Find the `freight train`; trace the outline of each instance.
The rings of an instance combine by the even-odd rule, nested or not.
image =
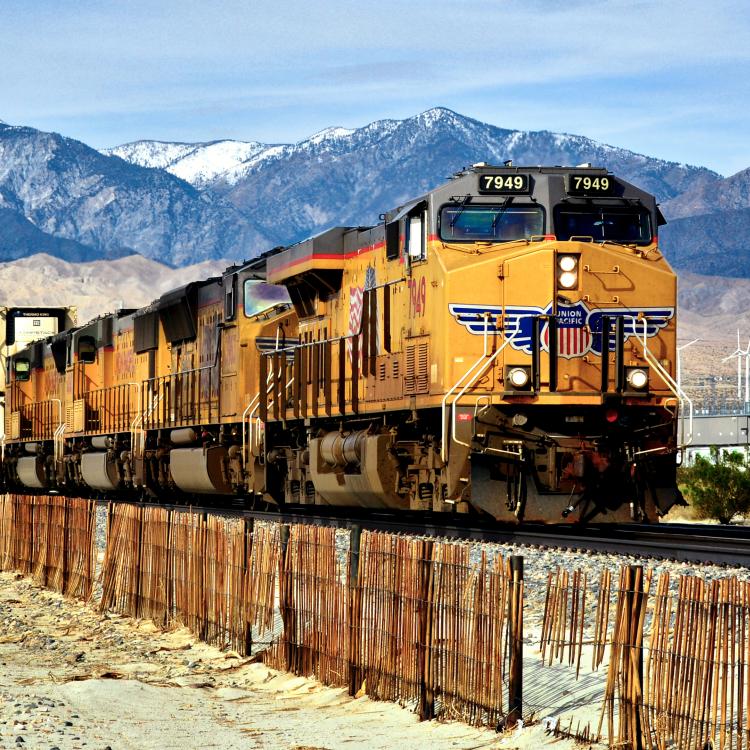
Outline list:
[[[145,308],[119,311],[34,342],[8,358],[3,473],[6,490],[256,506],[356,506],[373,510],[472,513],[497,520],[556,522],[656,520],[682,499],[675,483],[676,464],[684,438],[684,396],[674,378],[676,354],[676,278],[658,246],[657,228],[665,223],[654,197],[604,169],[583,165],[576,168],[495,166],[479,163],[456,174],[447,183],[384,214],[376,226],[334,228],[167,293]]]

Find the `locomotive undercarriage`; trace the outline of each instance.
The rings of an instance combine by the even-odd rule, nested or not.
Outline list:
[[[358,505],[363,507],[436,512],[483,512],[499,520],[553,522],[654,520],[682,500],[675,483],[674,446],[674,423],[669,412],[653,408],[629,409],[625,419],[611,406],[578,409],[574,415],[565,407],[536,407],[533,421],[516,409],[493,407],[474,413],[474,408],[458,408],[447,461],[442,458],[440,413],[436,410],[388,416],[390,421],[321,422],[303,427],[267,425],[267,440],[277,447],[266,455],[266,497],[278,504]]]
[[[241,424],[157,430],[144,434],[143,448],[134,459],[130,433],[67,439],[61,461],[55,459],[53,441],[16,444],[6,454],[6,483],[9,488],[124,497],[158,497],[170,501],[227,504],[240,497],[278,506],[313,505],[460,513],[477,512],[505,521],[568,522],[654,520],[681,500],[674,478],[674,423],[669,412],[651,407],[629,408],[621,418],[615,407],[536,407],[527,411],[514,407],[458,407],[449,433],[450,447],[444,451],[440,410],[432,409],[342,420],[329,419],[266,423],[264,436],[249,455],[253,466],[244,467]]]

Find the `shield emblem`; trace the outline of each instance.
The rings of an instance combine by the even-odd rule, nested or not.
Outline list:
[[[588,308],[581,301],[573,305],[559,305],[557,313],[558,328],[557,332],[558,344],[558,356],[565,358],[571,358],[583,356],[590,349],[592,341],[591,331],[586,324],[589,312]],[[549,351],[549,325],[545,324],[541,334],[543,348]]]

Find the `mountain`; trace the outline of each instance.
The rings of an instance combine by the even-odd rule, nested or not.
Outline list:
[[[79,261],[105,256],[93,248],[72,240],[54,236],[41,230],[36,226],[21,213],[5,207],[0,207],[0,251],[4,260],[12,260],[26,256],[30,253],[47,253],[71,261]]]
[[[65,257],[88,259],[137,253],[175,265],[183,265],[205,259],[221,257],[248,257],[268,246],[268,239],[258,232],[241,212],[220,197],[206,193],[162,170],[144,168],[113,156],[107,156],[76,140],[26,127],[0,126],[0,227],[0,260],[27,255],[41,249]],[[42,234],[62,242],[56,245],[46,238],[41,246]],[[23,221],[39,230],[37,236]]]
[[[684,192],[668,201],[665,205],[665,210],[671,218],[681,218],[693,216],[719,213],[746,208],[750,208],[750,167],[729,177],[711,182],[707,181],[697,182],[691,185]]]
[[[78,306],[78,321],[84,322],[112,310],[117,306],[137,308],[148,304],[165,292],[195,280],[208,278],[222,272],[230,263],[223,260],[208,261],[175,269],[138,255],[133,255],[119,259],[72,263],[46,254],[38,254],[11,262],[0,263],[0,297],[4,306],[67,306],[73,304]]]
[[[712,276],[721,276],[741,278],[750,278],[750,255],[746,238],[750,235],[750,207],[737,210],[721,211],[678,219],[669,223],[660,233],[660,246],[671,264],[678,270],[691,270],[695,272]]]
[[[0,261],[41,251],[72,260],[122,257],[133,252],[175,266],[220,257],[243,259],[275,245],[294,242],[336,224],[359,225],[377,222],[379,214],[438,185],[459,169],[474,162],[574,165],[587,162],[603,166],[658,195],[670,223],[661,232],[662,247],[675,265],[703,273],[750,274],[744,261],[725,236],[729,225],[740,236],[750,231],[750,170],[726,179],[708,169],[656,159],[576,135],[499,128],[439,107],[403,120],[381,120],[357,129],[331,127],[295,144],[265,144],[255,141],[218,140],[200,143],[139,141],[99,152],[78,141],[53,133],[0,124]],[[733,260],[727,267],[721,252],[731,244]]]
[[[105,150],[102,153],[119,157],[134,164],[145,167],[163,169],[199,188],[205,187],[222,174],[269,148],[261,143],[229,140],[194,144],[151,141],[140,141]]]
[[[106,151],[139,164],[163,167],[207,192],[229,201],[275,243],[291,243],[336,224],[356,225],[374,223],[380,213],[439,184],[460,167],[479,161],[498,163],[510,158],[517,164],[550,164],[573,165],[586,162],[602,165],[658,195],[661,200],[672,200],[688,190],[720,181],[721,176],[709,170],[655,159],[579,136],[541,131],[530,132],[504,129],[468,118],[441,107],[404,120],[379,120],[359,129],[329,128],[297,144],[265,145],[255,142],[220,141],[195,145],[142,141]]]

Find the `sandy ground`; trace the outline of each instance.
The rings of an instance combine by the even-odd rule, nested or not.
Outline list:
[[[350,698],[343,690],[323,687],[313,680],[285,675],[200,642],[185,628],[161,634],[151,622],[96,612],[92,606],[67,600],[11,573],[0,574],[0,748],[55,750],[78,748],[109,749],[274,748],[304,749],[367,748],[536,748],[554,744],[560,750],[575,746],[569,741],[556,740],[544,733],[542,722],[505,735],[456,723],[419,722],[412,712],[392,704]],[[556,703],[559,715],[591,716],[601,696],[600,678],[582,680],[564,691],[553,672],[539,670],[538,652],[529,645],[527,696],[541,711]]]

